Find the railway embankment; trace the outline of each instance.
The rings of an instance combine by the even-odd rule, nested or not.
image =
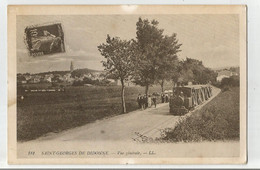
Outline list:
[[[167,141],[178,142],[195,142],[206,141],[229,140],[239,140],[239,87],[232,87],[225,91],[220,92],[220,94],[214,98],[208,103],[204,106],[197,110],[196,110],[185,119],[177,123],[175,127],[164,129],[161,140]]]

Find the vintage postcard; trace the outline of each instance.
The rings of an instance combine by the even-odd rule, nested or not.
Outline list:
[[[8,164],[245,164],[247,160],[247,140],[246,135],[247,119],[247,97],[246,6],[241,5],[225,6],[155,6],[135,5],[101,6],[29,6],[16,5],[8,7]]]

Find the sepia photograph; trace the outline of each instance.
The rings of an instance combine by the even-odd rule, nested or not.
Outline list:
[[[8,6],[8,13],[8,48],[9,70],[8,127],[9,163],[14,164],[60,163],[83,164],[207,164],[246,164],[246,30],[246,6],[131,6]],[[50,10],[47,15],[43,10]]]

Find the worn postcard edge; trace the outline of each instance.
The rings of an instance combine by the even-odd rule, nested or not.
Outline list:
[[[208,6],[198,5],[194,6],[190,5],[185,6],[161,5],[144,5],[138,6],[137,10],[129,12],[124,10],[121,6],[88,6],[84,5],[80,6],[79,5],[73,6],[58,6],[52,5],[48,6],[32,5],[10,5],[8,8],[8,82],[8,163],[11,164],[245,164],[247,161],[247,132],[246,134],[247,126],[247,55],[246,12],[247,9],[245,5],[217,5]],[[159,14],[239,14],[239,21],[240,53],[240,128],[240,157],[234,158],[104,158],[88,158],[64,159],[60,158],[44,159],[17,159],[17,152],[16,127],[16,67],[17,62],[16,53],[16,15],[46,15],[48,10],[48,15],[122,15],[145,14],[147,15],[152,14],[154,15]]]

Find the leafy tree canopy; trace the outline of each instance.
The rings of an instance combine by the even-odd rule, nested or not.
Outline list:
[[[106,43],[104,43],[98,46],[98,50],[100,51],[101,55],[105,57],[106,61],[102,61],[104,67],[107,72],[109,77],[115,79],[125,80],[127,78],[131,75],[133,68],[131,57],[133,53],[131,45],[131,41],[122,40],[118,37],[111,38],[108,34],[107,36]]]
[[[169,79],[171,72],[173,72],[178,62],[177,54],[180,50],[181,43],[180,45],[176,38],[176,34],[172,34],[171,36],[167,36],[163,35],[164,30],[158,28],[159,21],[154,20],[150,21],[146,19],[139,18],[138,22],[136,24],[136,40],[133,41],[134,48],[136,53],[133,60],[137,69],[135,71],[134,78],[134,82],[139,85],[144,86],[147,88],[151,85],[155,83],[158,80],[162,80]],[[168,75],[164,74],[168,71]],[[146,91],[147,94],[148,89]]]

